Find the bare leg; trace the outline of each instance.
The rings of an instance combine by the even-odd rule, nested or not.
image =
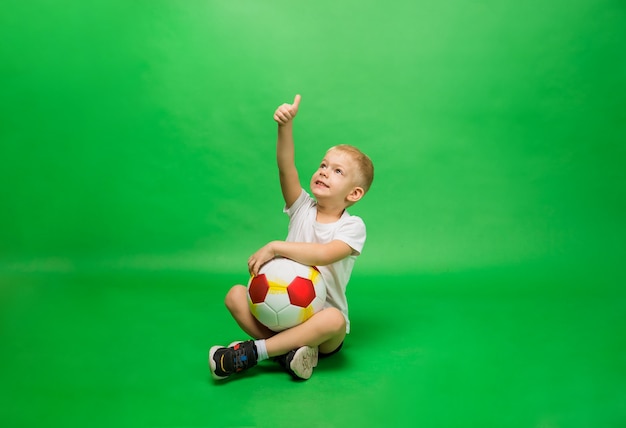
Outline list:
[[[321,352],[328,353],[336,349],[344,340],[346,333],[346,325],[344,316],[340,311],[334,308],[327,308],[319,312],[304,323],[278,333],[272,331],[259,322],[250,311],[247,299],[247,288],[242,285],[236,285],[231,288],[227,294],[225,304],[235,320],[245,333],[256,339],[267,339],[266,345],[269,357],[279,356],[303,346],[319,347]]]
[[[250,311],[247,299],[247,287],[240,285],[235,285],[228,292],[225,299],[225,304],[231,314],[242,330],[255,339],[266,339],[276,334],[276,333],[266,327],[255,318]]]
[[[283,331],[267,339],[266,344],[269,357],[279,356],[299,347],[306,346],[314,347],[319,346],[320,351],[324,353],[329,353],[336,349],[344,340],[346,333],[346,328],[345,319],[342,313],[338,310],[334,308],[327,308],[315,314],[315,315],[308,320],[292,328]]]

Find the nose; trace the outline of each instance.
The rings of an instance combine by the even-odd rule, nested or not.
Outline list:
[[[320,169],[319,174],[324,177],[327,177],[327,173],[324,169]]]

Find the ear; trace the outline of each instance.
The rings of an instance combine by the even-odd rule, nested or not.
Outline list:
[[[352,203],[354,203],[361,199],[364,196],[365,192],[363,188],[358,186],[353,188],[349,194],[347,195],[346,199]]]

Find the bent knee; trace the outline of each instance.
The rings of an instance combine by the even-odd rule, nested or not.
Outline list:
[[[234,285],[228,292],[225,297],[224,301],[225,305],[231,312],[239,307],[243,304],[247,305],[247,288],[242,285]]]
[[[333,332],[338,333],[345,333],[346,329],[346,320],[342,312],[335,308],[327,308],[322,311],[326,317],[326,321],[327,325],[331,328]]]

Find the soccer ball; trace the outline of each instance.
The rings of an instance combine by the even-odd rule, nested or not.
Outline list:
[[[309,266],[284,258],[275,258],[262,266],[258,274],[250,279],[248,286],[248,300],[251,312],[259,321],[273,331],[278,332],[295,326],[307,320],[314,314],[323,309],[326,298],[326,286],[318,269],[314,266]]]

